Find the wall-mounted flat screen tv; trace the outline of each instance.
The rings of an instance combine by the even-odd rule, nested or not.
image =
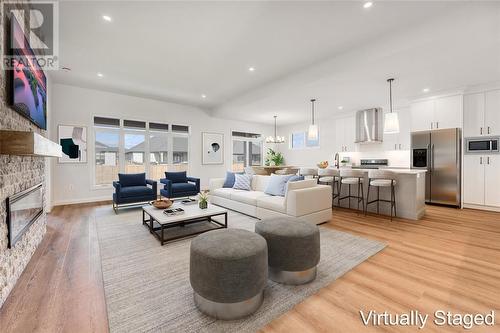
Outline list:
[[[11,81],[12,97],[11,95],[12,108],[30,120],[39,127],[43,129],[47,129],[47,83],[46,76],[36,60],[35,55],[28,42],[20,25],[14,16],[11,16],[10,35],[12,44],[11,53],[13,57],[13,76]]]

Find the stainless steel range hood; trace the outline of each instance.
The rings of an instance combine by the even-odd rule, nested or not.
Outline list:
[[[356,112],[356,143],[383,143],[383,113],[382,108],[373,108],[371,109],[361,110]]]

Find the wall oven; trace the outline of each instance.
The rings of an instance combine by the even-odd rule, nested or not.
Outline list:
[[[465,147],[464,152],[467,154],[481,153],[479,154],[498,153],[499,151],[499,145],[500,137],[481,137],[477,138],[465,138]]]

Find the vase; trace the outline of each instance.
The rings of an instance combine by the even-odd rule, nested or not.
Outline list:
[[[206,201],[199,201],[199,208],[202,209],[207,209],[208,207],[208,202]]]

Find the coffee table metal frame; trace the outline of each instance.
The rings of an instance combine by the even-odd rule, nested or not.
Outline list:
[[[220,229],[227,228],[228,224],[227,211],[217,213],[209,214],[205,216],[194,218],[190,218],[173,222],[159,222],[142,207],[142,223],[149,229],[150,233],[154,235],[160,242],[162,246],[167,242],[203,233],[208,231]],[[210,222],[214,224],[218,225],[218,227],[214,227],[210,229],[181,235],[180,236],[170,237],[165,238],[165,229],[176,227],[182,227],[186,225],[200,222]],[[214,217],[224,215],[224,224],[217,221],[212,219]],[[154,226],[155,221],[159,226]],[[146,215],[150,217],[146,219]]]

